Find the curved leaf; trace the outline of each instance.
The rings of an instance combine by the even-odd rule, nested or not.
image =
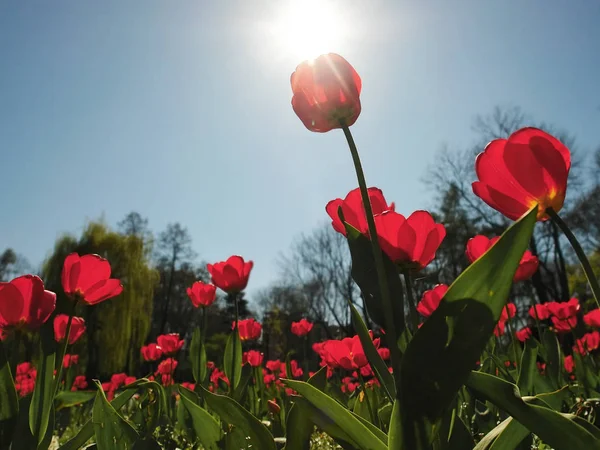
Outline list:
[[[520,397],[518,387],[513,384],[491,375],[476,372],[472,372],[465,384],[481,396],[505,411],[518,421],[530,431],[540,437],[544,442],[558,450],[583,450],[600,449],[600,440],[597,439],[583,427],[547,407],[529,404]]]
[[[233,392],[240,382],[242,369],[242,344],[239,336],[239,332],[236,328],[229,336],[226,344],[224,356],[224,371],[230,382],[230,390]]]
[[[120,416],[111,404],[107,400],[99,382],[94,380],[98,388],[92,414],[92,421],[98,450],[131,450],[139,437],[138,434],[132,426]]]
[[[96,394],[94,391],[60,391],[55,398],[55,406],[57,411],[61,409],[70,407],[82,404],[87,402],[95,398]]]
[[[293,404],[287,415],[286,428],[286,443],[285,450],[310,450],[310,439],[314,430],[314,425],[311,416],[310,410],[298,403],[294,400]],[[308,383],[320,390],[324,389],[326,382],[326,369],[324,366],[308,380]]]
[[[304,382],[285,379],[284,383],[301,394],[304,398],[308,402],[323,414],[346,434],[350,442],[357,448],[364,450],[387,450],[387,437],[381,430],[375,431],[376,427],[371,424],[371,428],[365,424],[366,421],[362,421],[339,403],[333,399],[309,384]]]
[[[529,394],[533,394],[533,380],[538,374],[537,363],[536,365],[538,350],[538,345],[534,339],[528,339],[525,344],[525,346],[520,363],[518,379],[517,384],[521,393]]]
[[[222,437],[221,429],[219,424],[211,414],[196,404],[193,393],[187,389],[179,386],[179,391],[181,400],[191,417],[195,435],[202,445],[207,450],[219,450],[219,442]]]
[[[200,393],[204,398],[210,408],[218,414],[224,422],[237,428],[241,431],[248,440],[248,444],[251,444],[255,448],[263,450],[276,450],[276,446],[273,437],[264,424],[230,397],[211,393],[199,385]]]
[[[6,357],[5,351],[1,340],[0,343],[0,397],[2,400],[0,403],[0,422],[16,417],[19,411],[19,402],[12,375],[10,366]]]

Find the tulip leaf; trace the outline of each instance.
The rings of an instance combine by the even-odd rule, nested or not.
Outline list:
[[[525,344],[525,348],[523,352],[519,366],[519,372],[517,384],[520,391],[528,395],[532,395],[534,377],[538,375],[537,364],[538,345],[534,339],[528,339]]]
[[[508,298],[513,278],[523,254],[527,248],[536,222],[537,206],[508,229],[487,252],[464,271],[449,288],[439,306],[415,334],[402,358],[400,373],[400,386],[401,418],[403,422],[403,443],[406,448],[418,450],[430,447],[432,438],[430,429],[442,416],[475,365],[488,342]]]
[[[385,316],[376,267],[371,243],[368,238],[350,225],[345,223],[347,238],[351,255],[352,263],[351,273],[354,280],[360,289],[370,317],[375,323],[382,327],[386,326]],[[393,321],[395,325],[397,336],[401,335],[404,330],[401,324],[404,324],[403,298],[404,294],[403,286],[396,267],[386,254],[382,252],[382,258],[393,310]]]
[[[19,404],[18,397],[11,372],[11,368],[7,359],[2,341],[0,341],[0,397],[2,400],[0,403],[0,422],[16,417],[19,411]]]
[[[60,450],[77,450],[83,447],[88,440],[94,436],[94,426],[92,420],[88,420],[75,436],[60,447]],[[116,410],[118,410],[126,404],[137,391],[137,389],[134,388],[128,389],[115,397],[111,402],[112,407]]]
[[[206,351],[202,341],[200,328],[196,327],[193,333],[189,352],[189,356],[192,367],[192,373],[196,383],[203,383],[206,378],[207,372],[207,368],[206,364],[207,360]]]
[[[511,417],[509,417],[498,425],[491,431],[486,434],[472,450],[514,450],[517,446],[520,443],[531,434],[529,430]]]
[[[310,450],[310,439],[314,430],[314,425],[311,419],[311,411],[306,406],[296,402],[297,397],[294,397],[294,402],[287,415],[286,428],[286,443],[285,450]],[[326,369],[324,366],[310,378],[307,382],[320,390],[324,390],[326,383]]]
[[[396,390],[393,377],[390,373],[387,366],[381,357],[374,345],[368,330],[362,318],[350,300],[349,304],[352,316],[352,322],[361,342],[363,350],[371,367],[384,390],[389,400],[393,401],[396,395]]]
[[[547,329],[543,333],[542,339],[543,347],[543,355],[546,365],[545,369],[546,377],[552,382],[555,389],[559,389],[563,383],[561,375],[562,369],[562,356],[560,347],[555,333]]]
[[[181,400],[191,417],[193,428],[197,439],[206,450],[219,450],[219,442],[222,437],[221,427],[212,415],[202,408],[196,403],[195,394],[187,389],[179,386],[179,391]]]
[[[535,398],[528,402],[521,398],[518,387],[513,384],[494,376],[473,371],[466,381],[466,385],[478,395],[489,401],[503,410],[550,446],[559,449],[581,450],[600,449],[600,440],[580,425],[559,413],[544,406],[542,402]]]
[[[323,426],[323,422],[331,422],[344,433],[340,439],[361,450],[387,450],[387,437],[383,432],[373,425],[355,415],[335,400],[308,383],[286,379],[284,383],[301,394],[306,401],[313,406],[311,412],[319,411],[320,414],[325,416],[324,420],[319,423],[314,423],[319,427]],[[317,420],[317,415],[310,420]]]
[[[94,391],[60,391],[55,398],[55,407],[57,411],[64,408],[67,408],[85,403],[95,398],[96,394]]]
[[[40,361],[37,370],[37,374],[35,386],[29,410],[29,421],[30,429],[32,434],[40,445],[45,436],[48,428],[55,391],[54,371],[55,367],[56,344],[51,324],[45,323],[40,330]]]
[[[224,371],[230,383],[230,390],[233,392],[240,382],[242,365],[242,346],[237,327],[229,336],[226,344],[224,356]]]
[[[252,448],[268,450],[276,450],[276,446],[272,435],[263,423],[233,399],[229,397],[212,393],[200,386],[199,387],[199,393],[203,397],[210,408],[226,423],[234,427],[241,432],[246,439],[246,445],[252,445]]]
[[[93,405],[92,420],[96,442],[98,450],[114,450],[118,449],[127,450],[131,450],[139,437],[135,429],[124,419],[118,413],[112,405],[108,402],[99,382],[95,380],[98,389],[96,393],[96,398]]]

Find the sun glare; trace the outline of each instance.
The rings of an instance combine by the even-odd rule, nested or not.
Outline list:
[[[340,18],[340,11],[336,10],[331,0],[289,0],[281,2],[281,7],[273,24],[273,38],[277,40],[276,44],[282,47],[282,51],[300,61],[315,58],[321,54],[338,51],[343,37],[343,29]]]

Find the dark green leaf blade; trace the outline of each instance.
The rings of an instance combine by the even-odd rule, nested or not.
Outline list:
[[[518,421],[530,431],[538,436],[547,444],[559,450],[583,450],[600,449],[600,440],[597,439],[583,427],[563,416],[559,413],[546,407],[527,403],[520,396],[517,386],[494,376],[473,371],[465,384],[481,396],[505,411]]]
[[[538,373],[537,365],[536,363],[538,351],[538,345],[534,339],[528,339],[525,344],[525,348],[523,352],[520,364],[517,384],[521,393],[528,395],[533,394],[533,382],[534,378]]]
[[[265,425],[233,399],[229,397],[212,393],[200,386],[200,395],[202,395],[210,408],[218,414],[225,423],[232,425],[241,430],[248,439],[248,444],[250,444],[255,448],[263,450],[276,450],[276,445],[272,435]]]
[[[195,403],[195,394],[187,389],[180,386],[179,388],[180,398],[191,417],[194,430],[196,436],[202,445],[207,450],[219,450],[219,442],[222,437],[221,429],[219,424],[212,415]]]
[[[40,331],[40,362],[38,367],[36,381],[32,399],[29,411],[29,423],[31,432],[39,444],[44,439],[50,418],[54,395],[54,376],[56,345],[54,338],[53,330],[50,324],[46,323],[42,327]]]
[[[387,437],[380,431],[376,433],[357,417],[335,400],[328,396],[311,385],[305,382],[289,380],[283,380],[285,384],[295,390],[300,394],[311,404],[325,415],[335,424],[348,435],[350,439],[359,449],[366,450],[387,450]]]
[[[368,330],[362,318],[352,303],[350,301],[349,304],[352,316],[352,323],[359,337],[366,356],[377,378],[386,392],[389,400],[393,401],[396,396],[396,391],[394,379],[387,366],[381,357],[374,345]]]
[[[15,387],[13,378],[11,373],[11,369],[7,359],[2,341],[0,341],[0,418],[0,422],[11,419],[17,416],[19,411],[19,405],[18,396]]]
[[[99,382],[95,381],[98,388],[93,408],[92,417],[93,426],[98,450],[131,450],[139,437],[138,434],[132,426],[119,415],[112,405],[108,402]]]
[[[400,377],[400,398],[402,410],[403,430],[405,448],[416,449],[428,448],[431,442],[430,427],[442,416],[485,348],[508,297],[513,278],[521,258],[529,243],[536,220],[537,206],[512,225],[486,253],[466,269],[450,287],[438,308],[415,334],[403,356]]]
[[[236,328],[229,336],[226,344],[224,356],[224,371],[231,384],[231,389],[234,390],[238,385],[241,379],[242,363],[242,346],[238,331]]]

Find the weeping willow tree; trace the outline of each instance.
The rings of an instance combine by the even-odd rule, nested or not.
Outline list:
[[[44,263],[42,273],[47,288],[57,293],[57,313],[62,312],[69,301],[63,293],[61,283],[61,272],[64,259],[70,252],[77,252],[81,255],[95,253],[107,259],[112,266],[112,277],[120,279],[124,287],[123,294],[94,306],[78,305],[76,314],[86,319],[87,331],[83,340],[75,344],[74,353],[80,353],[80,364],[86,365],[86,373],[89,378],[106,377],[113,373],[124,371],[135,376],[140,363],[140,348],[144,343],[150,329],[154,290],[158,280],[158,272],[151,267],[148,257],[150,251],[142,238],[134,235],[123,235],[109,229],[104,223],[93,222],[88,224],[82,235],[79,239],[69,235],[59,238],[55,245],[54,252]]]

